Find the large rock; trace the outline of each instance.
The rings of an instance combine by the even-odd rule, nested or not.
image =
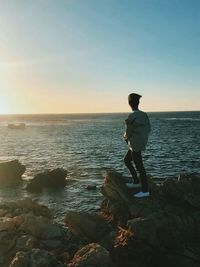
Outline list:
[[[131,198],[131,196],[130,192],[126,186],[125,183],[125,181],[121,175],[114,171],[109,171],[106,176],[105,179],[105,180],[101,188],[101,193],[108,199],[113,202],[129,202]]]
[[[190,242],[192,238],[184,238],[187,236],[183,232],[181,237],[180,224],[176,230],[178,219],[173,227],[173,221],[171,221],[171,225],[167,226],[167,218],[162,220],[160,222],[156,219],[146,219],[138,218],[130,222],[130,230],[120,229],[116,239],[116,242],[111,253],[112,258],[116,266],[129,266],[144,267],[153,266],[160,267],[182,266],[186,267],[190,266],[195,267],[200,266],[200,253],[199,244],[197,243]]]
[[[123,176],[117,172],[113,170],[107,172],[104,182],[101,188],[101,192],[104,196],[104,197],[112,202],[114,202],[128,204],[133,201],[133,194],[139,191],[141,189],[128,189],[126,185],[126,182],[130,182],[130,178],[129,180],[128,178]],[[150,176],[147,177],[148,180],[149,186],[150,191],[154,193],[158,191],[158,186],[155,184]]]
[[[35,201],[30,198],[23,198],[25,199],[20,199],[15,201],[1,202],[0,205],[0,217],[13,217],[24,214],[31,213],[36,216],[41,216],[49,218],[52,218],[53,216],[52,211],[47,207]]]
[[[20,226],[19,230],[24,232],[30,234],[35,237],[46,240],[52,239],[56,239],[63,238],[61,237],[65,234],[65,230],[58,223],[52,222],[53,221],[49,219],[41,216],[34,216],[30,214],[24,214],[26,215],[21,215],[23,219],[23,221]]]
[[[32,249],[31,251],[27,252],[23,252],[21,251],[16,253],[16,255],[9,266],[10,267],[53,267],[64,267],[64,264],[63,264],[57,260],[54,256],[51,255],[48,251],[39,249]]]
[[[199,210],[200,206],[200,175],[198,174],[192,174],[190,175],[181,175],[176,179],[171,179],[165,180],[161,187],[160,188],[160,196],[163,198],[167,199],[169,203],[173,205],[174,203],[184,208],[185,209],[190,210],[191,208]]]
[[[134,266],[138,267],[157,266],[167,267],[176,266],[196,266],[200,265],[200,226],[200,175],[196,174],[186,175],[181,175],[177,178],[165,180],[157,185],[151,180],[149,180],[150,194],[150,198],[137,199],[130,195],[131,191],[124,188],[124,180],[120,179],[120,175],[113,172],[109,172],[102,187],[102,192],[105,198],[101,206],[102,213],[109,219],[112,219],[112,225],[121,225],[116,235],[115,244],[111,249],[111,255],[114,262],[118,267],[125,266]],[[120,223],[124,217],[123,225]]]
[[[71,262],[68,266],[69,267],[87,267],[91,266],[100,267],[111,267],[112,265],[111,259],[108,251],[103,247],[98,244],[94,243],[92,243],[87,245],[78,251]]]
[[[136,199],[134,199],[133,194],[137,192],[139,190],[137,189],[128,189],[126,186],[127,178],[122,176],[122,175],[114,171],[108,171],[103,184],[101,188],[101,192],[104,196],[105,198],[103,202],[102,201],[101,209],[102,213],[110,220],[119,225],[124,226],[126,225],[127,220],[131,219],[131,212],[130,207],[135,204]],[[157,192],[158,188],[158,187],[149,176],[148,178],[151,192]],[[145,203],[149,201],[145,199],[143,202]],[[151,201],[153,201],[153,198],[151,197]]]
[[[139,267],[146,267],[150,266],[155,267],[161,267],[160,262],[160,251],[158,251],[152,246],[146,242],[141,239],[138,239],[134,237],[134,233],[126,229],[120,228],[116,237],[116,241],[114,246],[110,253],[115,266],[120,267],[125,266],[132,267],[130,266]]]
[[[108,235],[111,230],[111,229],[108,223],[102,216],[94,214],[90,214],[85,212],[80,212],[70,211],[66,214],[65,219],[65,224],[76,234],[84,241],[89,242],[95,242],[103,240],[103,238],[107,235]]]
[[[67,172],[66,170],[61,168],[58,168],[51,171],[45,171],[47,172],[37,174],[30,182],[27,186],[26,189],[31,192],[40,192],[45,188],[57,188],[64,187],[66,184],[66,180]]]
[[[27,168],[23,165],[17,160],[13,160],[13,161],[6,162],[4,163],[0,163],[0,185],[6,186],[10,186],[15,185],[22,181],[22,179],[21,178],[24,173],[26,169]]]
[[[72,259],[75,253],[82,245],[80,239],[64,226],[54,221],[51,213],[48,208],[30,199],[22,199],[14,202],[2,203],[0,205],[0,266],[4,267],[13,266],[30,266],[54,266],[53,261],[45,263],[42,261],[42,265],[34,265],[32,260],[28,260],[35,255],[40,258],[41,253],[43,256],[48,255],[48,251],[59,260],[65,261]],[[33,254],[33,249],[41,249],[46,252],[34,252]],[[37,264],[41,261],[37,260]]]

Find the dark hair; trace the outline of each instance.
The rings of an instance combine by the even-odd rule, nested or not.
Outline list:
[[[139,105],[139,100],[141,96],[140,96],[136,94],[130,94],[128,97],[128,102],[131,107],[134,107]]]

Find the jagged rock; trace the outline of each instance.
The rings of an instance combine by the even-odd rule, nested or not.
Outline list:
[[[58,267],[64,267],[64,266],[61,262],[57,261],[57,259],[48,252],[48,251],[36,249],[34,249],[31,251],[30,260],[30,267],[41,267],[45,266]]]
[[[58,248],[62,247],[62,240],[56,239],[52,239],[54,240],[42,240],[42,245],[43,243],[44,247],[52,250],[53,249],[60,249]]]
[[[101,211],[105,218],[114,226],[119,225],[124,226],[122,225],[126,225],[127,220],[131,219],[130,218],[130,208],[128,204],[123,202],[112,202],[108,200],[105,199],[102,203],[101,207]]]
[[[48,218],[52,218],[52,211],[47,207],[43,205],[38,203],[30,198],[23,198],[25,199],[21,199],[14,201],[5,202],[0,203],[0,208],[2,211],[2,216],[0,215],[1,218],[3,216],[8,217],[13,217],[31,212],[33,215],[38,216],[43,216]]]
[[[18,238],[16,242],[16,246],[17,250],[20,250],[27,251],[37,246],[39,242],[38,241],[37,239],[29,234],[25,235],[23,235]]]
[[[138,201],[138,203],[142,201],[138,200],[133,197],[134,192],[137,192],[137,189],[130,190],[126,187],[125,183],[127,182],[127,178],[114,171],[109,171],[106,176],[104,183],[102,186],[101,191],[105,198],[101,206],[101,210],[103,214],[105,214],[108,219],[121,226],[125,226],[127,221],[131,218],[131,211],[132,211],[131,207],[134,207],[134,203]],[[151,177],[148,177],[150,190],[151,190],[151,194],[155,194],[159,190],[157,185],[153,181]],[[150,201],[144,198],[143,201],[144,203],[148,203]],[[154,199],[151,197],[151,202]],[[143,210],[143,204],[142,207]]]
[[[78,251],[75,255],[68,267],[87,267],[91,266],[100,267],[111,267],[112,265],[111,259],[109,255],[109,252],[103,247],[98,244],[94,243],[92,243],[87,245]]]
[[[131,190],[126,187],[126,183],[127,181],[131,182],[128,179],[115,171],[111,170],[113,171],[108,171],[106,175],[105,180],[101,188],[101,192],[104,196],[104,197],[112,202],[117,202],[126,203],[130,204],[131,201],[132,203],[134,199],[133,194],[137,192],[138,192],[139,189],[131,189]],[[146,177],[148,178],[149,189],[152,194],[155,194],[155,192],[158,192],[159,188],[153,181],[151,177],[150,176]]]
[[[61,267],[63,262],[69,267],[112,266],[111,259],[115,267],[147,267],[151,266],[156,267],[188,266],[195,267],[200,266],[200,197],[200,175],[182,175],[177,179],[167,180],[157,186],[151,179],[150,186],[151,197],[142,199],[134,199],[132,190],[126,188],[124,178],[114,172],[109,172],[102,188],[102,192],[105,198],[101,206],[102,216],[83,212],[68,212],[65,219],[65,223],[69,228],[54,222],[50,210],[29,199],[6,203],[0,203],[0,266],[7,267]],[[81,246],[92,242],[98,243],[83,247]]]
[[[64,265],[60,262],[53,256],[47,251],[45,250],[35,249],[30,250],[32,251],[27,252],[23,252],[21,251],[16,253],[16,255],[9,266],[10,267],[44,267],[48,266],[55,267],[64,267]]]
[[[7,267],[13,262],[11,266],[25,266],[28,253],[33,249],[37,248],[40,249],[44,249],[51,252],[57,258],[67,253],[69,260],[73,257],[75,253],[82,245],[80,239],[64,226],[53,221],[52,215],[48,208],[39,204],[31,199],[24,199],[13,202],[1,203],[0,207],[3,211],[0,218],[0,266]],[[16,253],[22,251],[17,257],[15,257]],[[29,267],[33,266],[29,262]],[[47,217],[41,216],[42,215],[47,215]],[[49,265],[41,265],[45,267]],[[14,256],[16,260],[13,260]]]
[[[12,219],[4,219],[0,221],[0,232],[10,230],[15,230],[15,225]]]
[[[57,188],[64,187],[66,184],[66,180],[67,172],[66,170],[61,168],[58,168],[51,171],[45,171],[47,172],[37,174],[29,183],[26,188],[28,191],[33,192],[40,192],[45,188]]]
[[[129,267],[146,267],[150,266],[155,267],[159,267],[162,265],[159,265],[160,261],[160,251],[154,249],[154,247],[153,247],[143,240],[134,238],[134,233],[128,230],[121,228],[120,227],[118,233],[116,237],[115,245],[111,251],[110,254],[115,266],[120,267],[126,266]]]
[[[184,228],[181,223],[182,223],[181,219],[171,214],[167,216],[163,214],[158,212],[158,213],[153,215],[146,218],[136,218],[128,221],[128,228],[133,234],[133,240],[140,240],[145,243],[148,244],[155,249],[159,250],[159,248],[164,247],[172,249],[178,248],[179,250],[182,246],[183,242],[183,234]]]
[[[29,267],[29,254],[22,251],[18,252],[17,252],[15,257],[13,259],[10,265],[8,266],[11,267]]]
[[[64,229],[57,223],[51,222],[53,221],[49,219],[41,216],[34,216],[30,214],[26,214],[24,215],[20,215],[23,216],[24,222],[20,225],[19,230],[30,234],[35,237],[42,239],[47,240],[62,238],[62,237],[65,233]]]
[[[17,239],[17,235],[16,231],[10,230],[6,230],[8,231],[1,231],[0,234],[0,266],[4,266],[4,264],[10,260],[15,254],[15,247]]]
[[[110,231],[111,229],[109,225],[105,219],[101,216],[99,215],[82,212],[69,211],[66,215],[65,218],[65,224],[75,233],[82,239],[87,242],[94,242],[102,240]]]
[[[192,208],[198,210],[199,210],[200,206],[200,175],[196,174],[192,174],[190,175],[182,175],[178,176],[178,179],[169,179],[165,181],[164,182],[160,187],[160,191],[159,193],[161,197],[167,199],[171,204],[173,203],[177,203],[175,204],[181,206],[185,209],[189,210]]]
[[[17,160],[12,160],[12,161],[0,163],[0,185],[7,186],[9,186],[16,185],[22,181],[22,179],[21,177],[24,173],[26,169],[27,168],[23,165]]]
[[[111,225],[124,225],[116,235],[115,244],[111,249],[111,256],[117,267],[126,266],[132,266],[145,267],[150,266],[161,267],[170,267],[176,265],[169,262],[175,260],[177,266],[186,266],[183,259],[187,259],[188,266],[198,266],[200,263],[199,251],[200,243],[199,244],[200,236],[200,175],[196,174],[190,175],[182,175],[177,178],[166,180],[158,185],[149,179],[150,194],[150,198],[139,199],[135,199],[129,195],[123,185],[124,181],[115,172],[108,173],[107,178],[103,186],[102,192],[105,198],[101,206],[101,212],[109,219],[111,218],[116,222]],[[190,253],[186,253],[189,246],[190,248]],[[123,224],[120,222],[125,218]]]
[[[103,184],[101,188],[101,192],[108,200],[116,202],[129,202],[130,200],[131,195],[130,192],[126,186],[123,178],[121,175],[114,171],[108,171]]]
[[[165,255],[167,256],[163,257],[161,264],[162,267],[180,267],[178,266],[185,267],[199,267],[200,265],[200,252],[198,247],[197,251],[197,255],[194,254],[193,251],[190,251],[188,254],[187,252],[181,255],[182,254],[176,254],[176,253],[169,255]]]

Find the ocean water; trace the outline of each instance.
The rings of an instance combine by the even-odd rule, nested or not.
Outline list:
[[[21,187],[16,189],[6,188],[0,188],[0,200],[13,199],[28,196],[36,199],[55,210],[55,214],[59,219],[65,214],[66,210],[72,209],[89,211],[97,209],[102,199],[99,189],[103,181],[107,169],[115,169],[127,176],[128,172],[123,163],[123,158],[126,152],[127,148],[126,144],[123,139],[124,125],[124,121],[129,114],[123,113],[118,114],[81,114],[49,115],[0,115],[0,162],[17,159],[26,166],[27,170],[23,177],[25,179],[31,179],[36,174],[43,171],[60,167],[67,169],[68,173],[67,178],[71,180],[71,183],[61,190],[51,190],[45,191],[39,194],[31,194]],[[164,112],[148,113],[152,128],[149,140],[144,156],[144,163],[147,173],[154,177],[163,179],[176,176],[181,173],[191,173],[200,172],[200,111],[194,112]],[[17,129],[10,129],[6,126],[10,123],[25,123],[27,128],[23,130]],[[97,190],[91,191],[86,190],[85,186],[94,183],[97,185]]]

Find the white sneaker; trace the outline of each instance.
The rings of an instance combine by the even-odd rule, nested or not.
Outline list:
[[[141,184],[139,183],[135,184],[137,183],[126,183],[126,186],[131,189],[138,188],[142,187],[141,186]]]
[[[134,193],[134,197],[138,198],[149,197],[150,195],[150,193],[148,192],[143,192],[141,191],[139,192],[135,194]]]

